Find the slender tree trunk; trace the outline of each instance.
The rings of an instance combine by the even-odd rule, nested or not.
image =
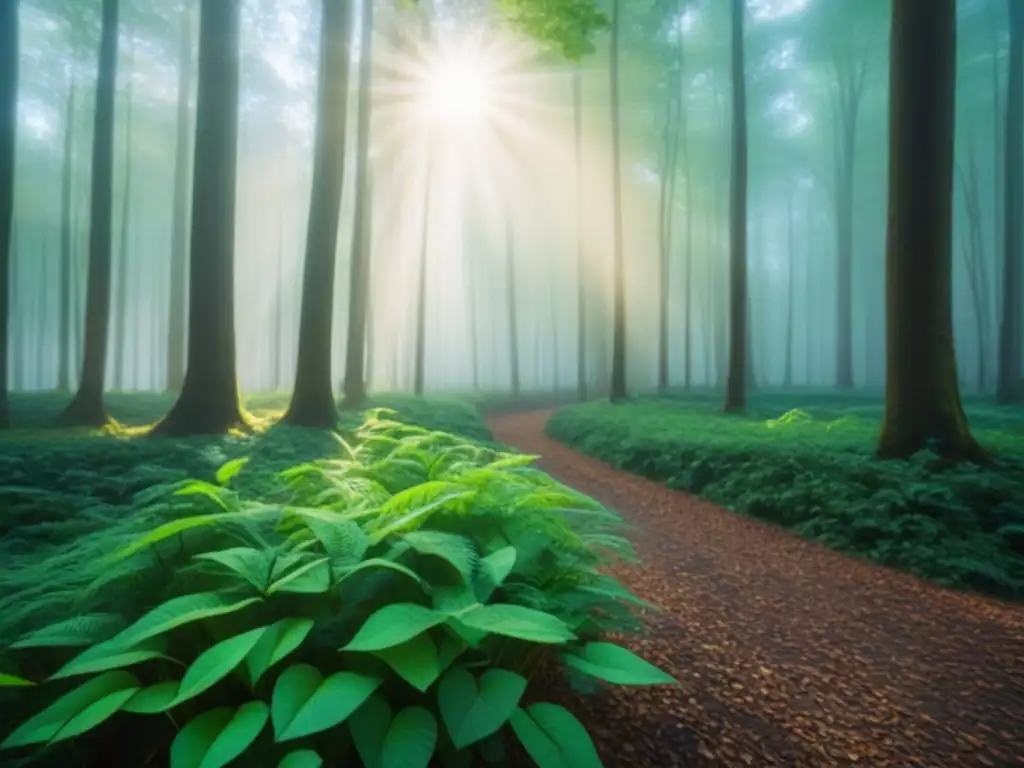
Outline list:
[[[962,252],[965,259],[975,319],[977,338],[977,372],[979,393],[987,390],[988,328],[987,314],[989,310],[988,273],[979,189],[975,146],[973,136],[968,141],[968,163],[966,171],[961,165],[958,169],[967,220],[968,230],[964,237]]]
[[[109,421],[103,401],[110,319],[111,266],[114,111],[116,87],[118,21],[118,0],[103,0],[101,35],[93,135],[89,251],[83,360],[77,393],[65,410],[57,418],[58,424],[65,426],[102,426]]]
[[[575,163],[574,167],[576,188],[575,193],[576,258],[577,262],[577,394],[580,401],[587,400],[588,380],[587,332],[587,293],[588,283],[583,242],[582,163],[582,74],[578,66],[572,74],[573,99]]]
[[[521,390],[517,306],[517,298],[514,230],[510,221],[506,226],[506,267],[507,301],[509,332],[509,349],[511,388],[513,398],[518,398]]]
[[[787,314],[786,321],[784,386],[788,388],[793,386],[793,349],[794,305],[795,301],[794,292],[795,252],[796,247],[795,238],[794,208],[795,184],[791,182],[787,205],[787,247],[788,253],[787,266]]]
[[[234,427],[248,427],[241,408],[237,375],[234,323],[234,267],[238,100],[240,0],[201,0],[199,59],[192,202],[187,367],[180,395],[165,419],[154,427],[151,434],[173,436],[223,433]]]
[[[684,109],[681,130],[681,151],[685,167],[685,197],[686,201],[685,224],[686,228],[683,273],[684,313],[684,388],[688,390],[691,388],[693,379],[692,371],[693,325],[693,216],[692,169],[690,168],[688,142],[688,122]]]
[[[132,165],[132,120],[134,44],[133,39],[129,43],[129,51],[126,64],[127,83],[125,101],[125,112],[124,181],[120,228],[120,242],[116,268],[114,272],[117,287],[114,313],[114,360],[113,367],[114,389],[125,390],[126,372],[125,361],[126,339],[126,328],[128,321],[129,232],[130,224]]]
[[[815,242],[816,230],[814,224],[813,196],[809,195],[806,212],[806,240],[808,244],[808,250],[806,251],[807,267],[805,275],[805,316],[803,325],[805,330],[805,359],[806,379],[805,383],[809,386],[813,384],[814,370],[813,372],[814,347],[813,342],[815,338],[813,331],[816,326],[813,310],[815,293],[814,267],[815,261],[810,250],[811,244]]]
[[[415,350],[414,377],[414,394],[422,397],[425,381],[426,314],[427,294],[427,260],[430,230],[430,213],[432,170],[432,158],[428,153],[424,194],[423,222],[418,273]]]
[[[839,183],[837,214],[837,300],[836,383],[839,388],[848,389],[854,386],[853,366],[852,317],[852,289],[854,194],[856,115],[858,101],[854,101],[851,114],[843,113],[842,134],[841,165],[838,173]]]
[[[560,383],[560,368],[559,363],[560,341],[556,291],[557,275],[552,275],[549,284],[548,294],[550,315],[552,327],[551,338],[552,347],[551,352],[551,356],[553,391],[558,392]]]
[[[43,239],[40,244],[39,283],[36,302],[36,357],[35,361],[36,375],[36,390],[44,390],[45,377],[48,319],[47,315],[48,301],[50,293],[49,268],[49,251],[47,239]]]
[[[9,357],[11,274],[13,243],[12,235],[14,212],[14,173],[15,169],[19,58],[19,3],[12,0],[0,4],[0,430],[10,427],[8,391],[9,387]]]
[[[1021,385],[1022,303],[1021,289],[1022,249],[1022,221],[1021,212],[1024,205],[1024,88],[1024,8],[1018,0],[1008,0],[1010,20],[1010,51],[1007,87],[1005,139],[1006,143],[1005,156],[1006,160],[1003,223],[1003,293],[999,343],[999,360],[997,390],[997,401],[1002,404],[1021,402],[1023,394]]]
[[[659,223],[659,246],[657,372],[658,389],[662,392],[667,391],[669,380],[669,337],[670,270],[672,243],[676,155],[678,151],[678,115],[675,106],[680,100],[677,85],[673,80],[666,106],[665,124],[663,129],[664,155],[661,173]]]
[[[724,407],[727,412],[743,410],[746,405],[748,325],[747,248],[747,136],[744,37],[745,0],[732,0],[731,40],[732,62],[732,161],[730,195],[730,331],[729,366]]]
[[[626,347],[625,270],[624,266],[620,142],[619,47],[621,0],[612,0],[610,54],[610,96],[612,131],[613,179],[613,325],[611,380],[609,396],[613,402],[627,398]]]
[[[278,202],[276,270],[277,274],[277,287],[274,300],[274,374],[275,390],[285,389],[285,371],[284,319],[286,274],[285,269],[285,238],[287,203],[290,197],[288,193],[287,149],[282,147],[281,156],[281,166],[279,170],[280,187],[284,192]]]
[[[474,266],[474,254],[471,247],[466,245],[467,236],[464,229],[463,236],[463,256],[466,273],[467,295],[467,310],[470,334],[470,353],[472,373],[472,387],[474,392],[479,391],[480,387],[479,342],[479,333],[477,313],[476,280],[476,272]]]
[[[331,374],[336,257],[344,165],[350,47],[350,4],[324,0],[322,10],[317,115],[313,174],[306,248],[296,375],[292,399],[284,420],[300,426],[330,428],[338,421]],[[359,153],[357,163],[356,210],[357,222],[353,238],[351,307],[362,311],[350,310],[350,326],[358,335],[349,334],[345,397],[355,398],[349,405],[361,405],[366,280],[363,276],[368,255],[364,244],[367,148],[369,121],[370,38],[372,33],[372,1],[363,0],[363,46],[361,52],[360,78]],[[360,386],[352,392],[348,371],[353,365],[353,351],[359,356],[355,366]]]
[[[71,354],[72,302],[71,292],[72,278],[73,227],[72,212],[73,148],[76,84],[73,73],[69,78],[64,117],[64,128],[61,182],[60,242],[58,329],[58,352],[57,389],[62,392],[71,392],[70,358]]]
[[[178,63],[178,76],[175,157],[173,191],[170,280],[167,339],[166,387],[169,392],[180,392],[185,374],[187,319],[188,246],[189,228],[189,162],[192,151],[190,110],[192,67],[192,10],[187,1],[182,8]]]
[[[877,452],[879,458],[905,458],[931,445],[942,455],[955,458],[980,459],[985,455],[970,433],[960,400],[952,325],[952,221],[956,45],[956,0],[894,0],[892,14],[890,109],[889,207],[886,255],[886,375],[885,412]]]

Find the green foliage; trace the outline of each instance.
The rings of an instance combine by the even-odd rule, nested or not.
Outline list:
[[[954,465],[925,450],[907,462],[879,462],[872,455],[878,432],[880,408],[876,402],[855,399],[844,401],[807,395],[796,409],[796,396],[755,397],[748,416],[723,415],[718,401],[699,397],[642,399],[628,405],[589,404],[562,409],[548,424],[548,433],[569,445],[623,469],[693,492],[730,508],[785,527],[828,546],[949,585],[1019,599],[1024,590],[1024,416],[1014,409],[967,405],[977,439],[998,453],[994,466]]]
[[[609,21],[593,0],[499,0],[498,7],[514,26],[542,43],[553,47],[569,60],[577,61],[595,49],[590,38],[593,33],[606,27]]]
[[[260,485],[259,496],[243,490],[253,462],[231,457],[206,480],[189,480],[141,493],[148,505],[135,514],[155,523],[152,509],[172,503],[177,517],[137,532],[102,560],[109,574],[92,586],[98,602],[128,581],[164,581],[164,590],[150,592],[148,603],[88,613],[29,631],[4,652],[15,675],[0,680],[53,702],[9,733],[0,750],[86,739],[94,729],[124,727],[167,713],[175,727],[146,749],[168,754],[171,768],[218,768],[238,758],[248,765],[317,766],[323,762],[399,768],[426,768],[437,753],[467,765],[476,757],[505,755],[504,740],[515,737],[540,766],[601,765],[584,728],[561,706],[536,704],[521,710],[530,681],[545,664],[560,664],[594,679],[620,684],[667,684],[674,680],[625,649],[600,640],[604,633],[636,630],[644,604],[598,568],[633,553],[617,515],[527,465],[535,458],[509,454],[470,440],[396,420],[394,412],[378,409],[337,444],[341,455],[288,467]],[[74,677],[87,680],[53,700],[61,680]]]

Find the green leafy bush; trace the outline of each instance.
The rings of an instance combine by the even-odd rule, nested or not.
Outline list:
[[[370,768],[424,768],[436,757],[451,766],[501,762],[520,748],[543,768],[601,765],[586,729],[562,706],[527,699],[528,685],[548,663],[563,664],[575,674],[615,684],[647,685],[675,682],[659,669],[601,636],[639,628],[643,603],[598,568],[614,559],[635,557],[619,516],[529,466],[535,457],[504,453],[476,442],[398,422],[377,411],[348,440],[338,437],[341,458],[301,464],[281,472],[277,486],[260,499],[247,498],[235,488],[249,460],[239,457],[221,466],[214,483],[194,480],[148,491],[151,507],[188,502],[192,514],[174,517],[136,538],[106,560],[106,572],[91,590],[125,590],[137,579],[162,574],[165,588],[132,613],[92,612],[37,629],[11,645],[7,653],[21,664],[0,679],[0,687],[53,689],[84,679],[6,735],[0,750],[81,743],[109,720],[166,716],[172,730],[156,730],[148,752],[168,750],[171,768],[216,768],[244,755],[244,765],[295,768],[360,761]],[[49,659],[60,659],[42,687],[29,681]]]
[[[625,404],[593,403],[562,409],[548,422],[547,433],[568,445],[621,468],[697,494],[735,510],[777,524],[839,550],[898,567],[946,585],[967,588],[1004,597],[1020,598],[1024,587],[1024,411],[974,404],[968,410],[977,438],[997,453],[993,466],[954,465],[925,450],[908,461],[883,462],[872,459],[879,428],[880,405],[866,398],[840,399],[834,396],[757,396],[745,416],[723,414],[717,396],[644,399]]]

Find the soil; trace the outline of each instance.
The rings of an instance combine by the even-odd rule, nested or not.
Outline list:
[[[781,530],[586,457],[543,435],[550,411],[492,417],[490,424],[498,441],[544,457],[537,465],[563,482],[601,501],[635,525],[640,565],[618,567],[613,574],[637,594],[661,607],[661,612],[650,616],[645,636],[616,639],[676,677],[679,687],[615,688],[594,698],[552,691],[552,697],[571,707],[589,729],[607,768],[671,768],[675,766],[862,766],[995,767],[1024,766],[1024,606],[948,590],[905,574],[845,556]]]

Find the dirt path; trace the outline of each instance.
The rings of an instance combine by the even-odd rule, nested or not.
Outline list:
[[[572,701],[572,706],[592,731],[607,767],[666,768],[673,766],[927,766],[959,768],[1024,766],[1024,608],[942,589],[904,574],[854,560],[781,531],[580,455],[542,434],[549,411],[493,418],[491,426],[500,442],[543,455],[540,466],[562,481],[602,501],[638,526],[637,545],[644,566],[615,573],[637,594],[661,606],[664,612],[651,618],[649,635],[626,643],[682,681],[679,688],[622,689],[601,699]]]

